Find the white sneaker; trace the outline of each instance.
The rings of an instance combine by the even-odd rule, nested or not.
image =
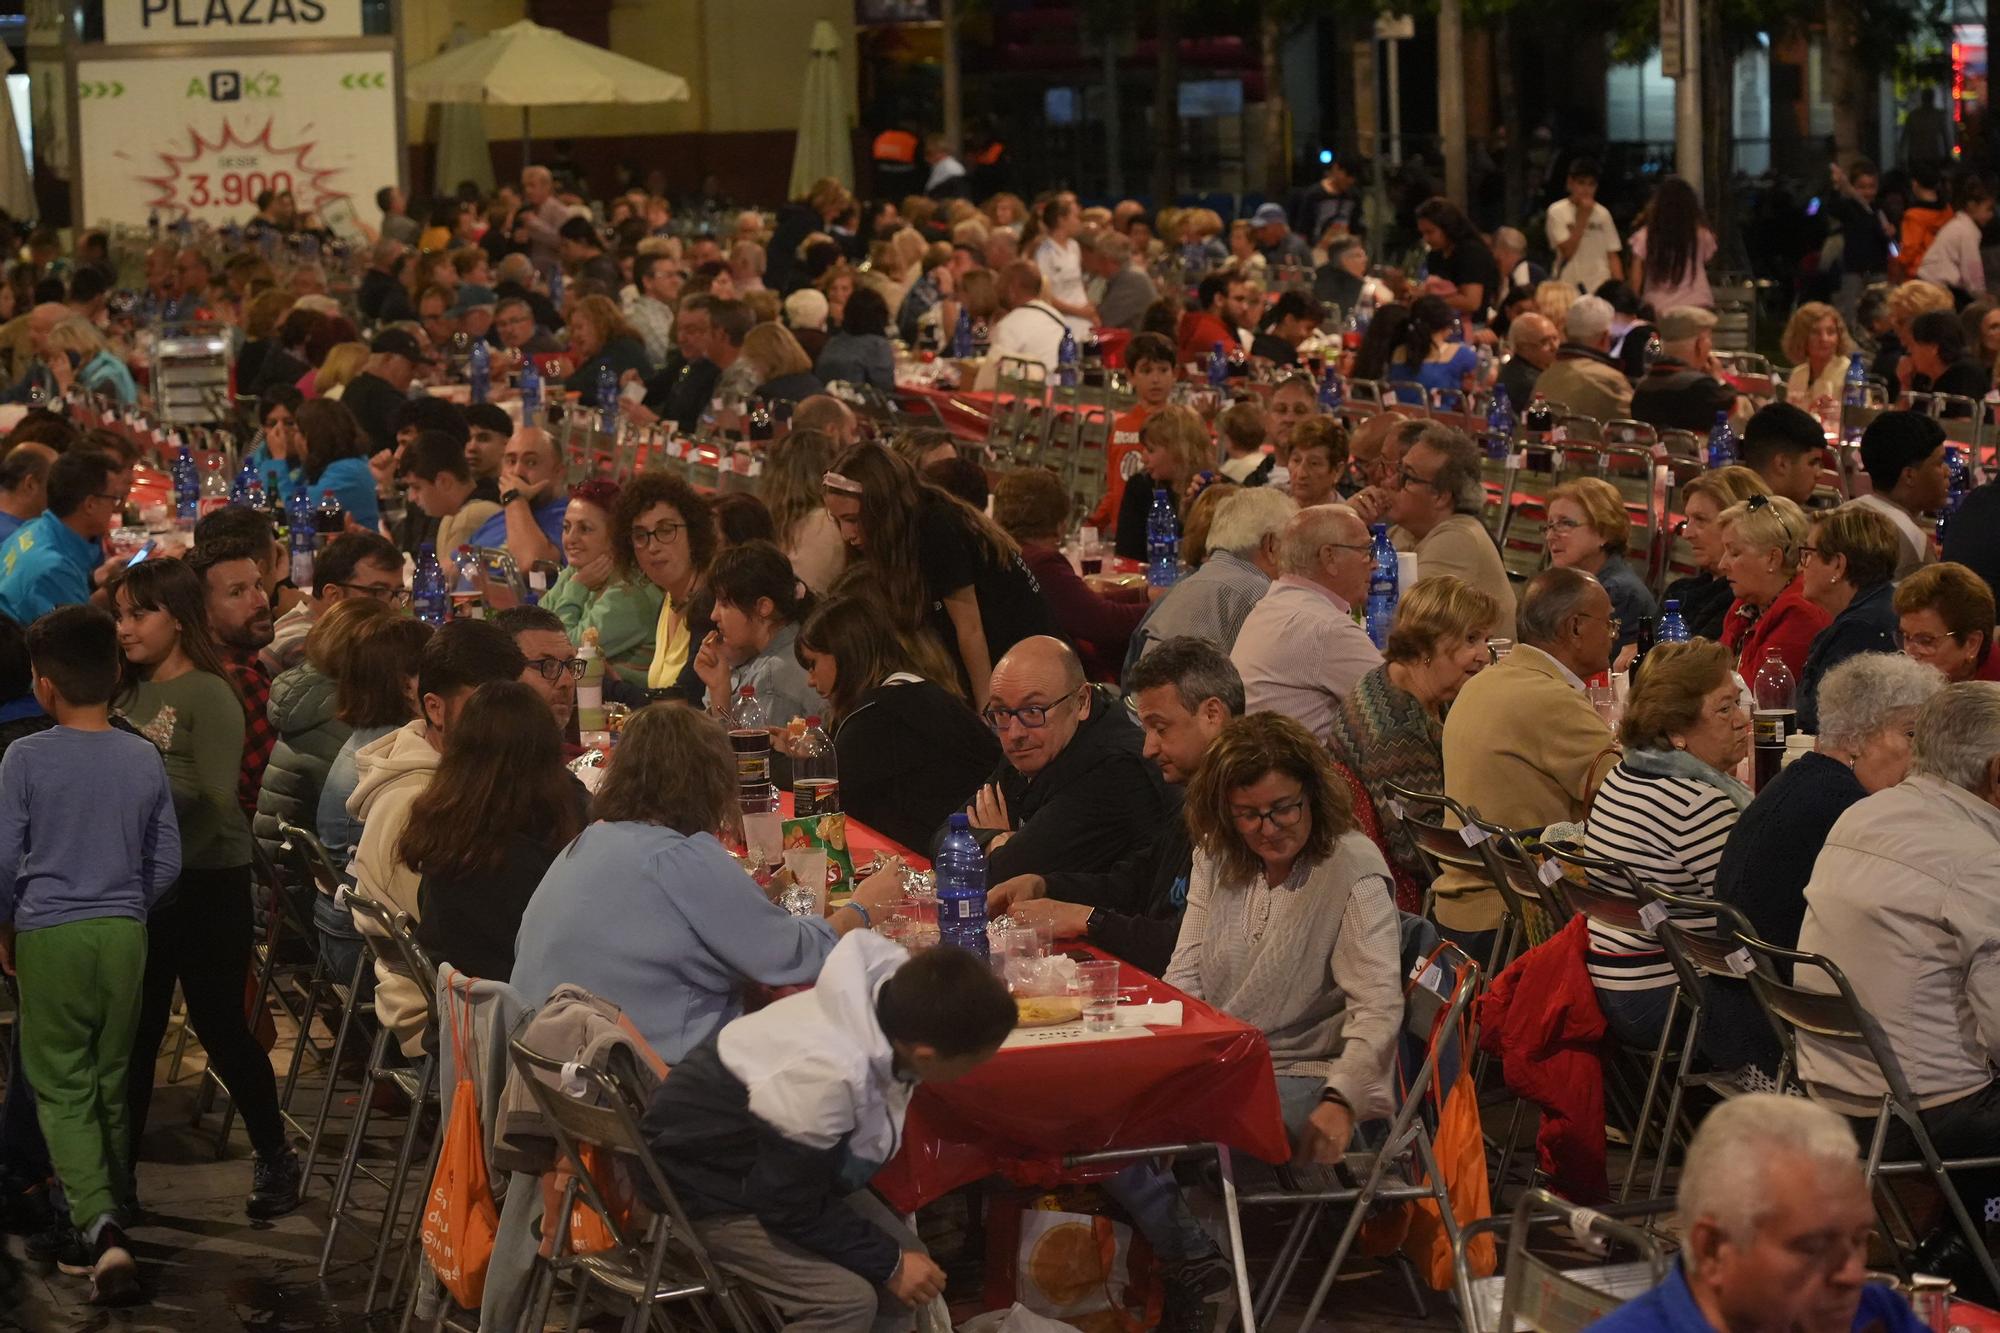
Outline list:
[[[135,1304],[143,1299],[135,1260],[127,1247],[126,1238],[120,1229],[113,1225],[107,1225],[101,1229],[95,1244],[96,1257],[91,1273],[90,1302],[95,1305],[112,1306]]]

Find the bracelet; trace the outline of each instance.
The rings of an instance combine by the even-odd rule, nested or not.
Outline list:
[[[1339,1105],[1353,1115],[1353,1107],[1345,1097],[1333,1088],[1329,1087],[1322,1090],[1319,1100],[1321,1104],[1331,1103]]]
[[[865,906],[851,898],[843,906],[854,911],[861,917],[863,928],[872,930],[872,918]]]

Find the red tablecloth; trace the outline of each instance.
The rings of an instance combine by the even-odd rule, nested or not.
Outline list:
[[[967,440],[984,440],[989,432],[989,424],[997,403],[997,396],[989,391],[975,391],[967,389],[943,389],[921,386],[899,386],[898,393],[910,404],[931,404],[937,408],[948,430],[956,437]]]
[[[915,869],[928,869],[930,864],[926,857],[900,845],[877,831],[856,821],[850,816],[847,822],[848,845],[851,858],[857,866],[874,859],[877,854],[899,856]],[[791,792],[781,790],[779,794],[782,812],[787,819],[793,816],[794,798]]]
[[[1127,965],[1122,968],[1121,984],[1144,991],[1134,1000],[1182,1000],[1185,1023],[1179,1028],[1157,1028],[1150,1036],[1006,1050],[957,1084],[921,1086],[909,1108],[902,1151],[875,1177],[874,1185],[898,1210],[911,1211],[961,1185],[998,1173],[1022,1184],[1047,1185],[1062,1179],[1061,1158],[1067,1154],[1188,1142],[1218,1142],[1266,1161],[1288,1161],[1292,1149],[1281,1115],[1269,1050],[1260,1032]]]

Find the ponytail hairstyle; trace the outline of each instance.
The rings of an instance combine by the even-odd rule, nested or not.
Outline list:
[[[1404,363],[1413,371],[1428,360],[1436,332],[1454,327],[1457,321],[1457,313],[1438,295],[1426,295],[1417,299],[1411,307],[1410,316],[1402,332],[1400,347]]]
[[[708,577],[708,586],[717,604],[728,604],[749,615],[756,615],[759,600],[769,599],[772,605],[771,619],[780,624],[797,624],[811,611],[816,599],[798,578],[785,554],[771,541],[758,539],[725,549],[716,558]]]

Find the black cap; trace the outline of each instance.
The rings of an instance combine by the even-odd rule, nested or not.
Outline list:
[[[431,359],[424,351],[422,345],[414,335],[403,329],[389,328],[376,334],[369,345],[371,354],[393,354],[418,364],[428,363]]]

